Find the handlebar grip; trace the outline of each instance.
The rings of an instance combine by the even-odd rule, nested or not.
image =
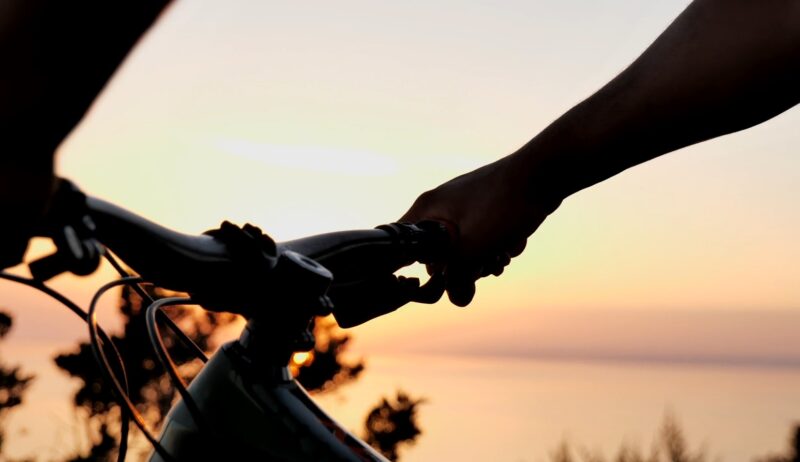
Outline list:
[[[437,222],[424,222],[419,224],[397,223],[379,226],[377,230],[386,233],[386,244],[382,247],[376,247],[377,243],[366,244],[360,252],[349,252],[340,260],[330,257],[320,256],[321,262],[333,271],[334,281],[328,293],[334,304],[333,313],[340,326],[346,328],[358,325],[393,311],[410,302],[432,304],[439,300],[445,291],[442,275],[436,274],[422,287],[418,279],[394,275],[397,270],[414,262],[431,263],[443,257],[449,249],[449,233],[443,225]]]

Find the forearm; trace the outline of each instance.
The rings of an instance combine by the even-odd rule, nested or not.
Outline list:
[[[54,187],[53,156],[57,147],[78,123],[128,52],[167,4],[168,0],[71,1],[49,0],[5,0],[0,3],[0,127],[0,215],[4,223],[0,226],[0,268],[17,263],[21,257],[34,226],[45,210]]]
[[[148,29],[169,0],[106,1],[8,0],[0,4],[0,60],[3,64],[3,71],[0,75],[0,132],[3,145],[0,153],[2,157],[39,156],[48,157],[78,123],[115,70],[139,38]]]
[[[800,0],[696,0],[632,65],[598,92],[565,114],[511,157],[523,165],[521,171],[532,172],[533,178],[527,178],[535,196],[550,195],[556,202],[577,191],[601,181],[623,170],[663,154],[698,142],[753,126],[779,114],[800,102]]]
[[[758,124],[795,105],[800,99],[800,0],[696,0],[631,66],[594,95],[563,115],[516,153],[456,178],[420,195],[401,221],[436,220],[448,224],[454,236],[452,255],[444,263],[448,294],[452,302],[462,307],[469,303],[475,291],[475,280],[490,273],[495,274],[524,248],[526,240],[565,197],[644,161],[685,146]]]
[[[17,264],[21,259],[35,226],[45,212],[51,195],[55,188],[56,181],[53,175],[52,159],[42,158],[40,162],[23,165],[18,164],[8,165],[0,158],[0,219],[2,223],[0,227],[0,269]]]

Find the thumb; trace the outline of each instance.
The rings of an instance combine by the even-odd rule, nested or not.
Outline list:
[[[475,272],[470,270],[468,266],[462,265],[455,265],[451,264],[447,267],[446,274],[446,288],[450,301],[455,305],[461,307],[466,307],[473,299],[476,291],[475,282],[477,278]]]

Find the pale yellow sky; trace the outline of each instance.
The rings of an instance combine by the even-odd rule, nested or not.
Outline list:
[[[566,109],[596,89],[638,55],[686,4],[686,0],[646,1],[422,2],[390,4],[361,1],[274,4],[260,1],[223,2],[183,0],[176,3],[126,63],[87,118],[59,153],[59,171],[87,190],[181,231],[200,232],[226,219],[256,223],[280,240],[339,229],[371,227],[398,218],[421,191],[515,150]],[[684,150],[632,170],[569,199],[529,242],[529,247],[502,278],[482,281],[472,309],[476,328],[486,319],[500,319],[521,309],[704,309],[723,310],[798,309],[800,302],[800,220],[794,203],[800,191],[799,112],[794,110],[754,130]],[[448,325],[462,313],[444,303],[434,308],[411,307],[357,333],[367,344],[390,332],[400,335],[419,325]],[[86,281],[62,282],[82,295],[92,290]]]

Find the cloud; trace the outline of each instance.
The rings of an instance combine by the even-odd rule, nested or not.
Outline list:
[[[398,345],[406,352],[539,358],[668,363],[672,362],[705,364],[800,367],[800,336],[796,335],[800,322],[800,309],[772,310],[763,309],[741,310],[677,310],[655,309],[627,310],[604,309],[590,310],[566,310],[528,309],[489,316],[478,322],[463,322],[456,328],[451,320],[447,327],[431,326],[422,331],[417,326],[414,336],[405,344],[402,332],[394,343],[382,338],[383,344]]]
[[[397,173],[399,169],[397,162],[391,157],[367,151],[329,147],[280,145],[256,142],[244,139],[218,138],[213,141],[214,146],[225,153],[274,166],[301,170],[359,176],[389,176]]]

